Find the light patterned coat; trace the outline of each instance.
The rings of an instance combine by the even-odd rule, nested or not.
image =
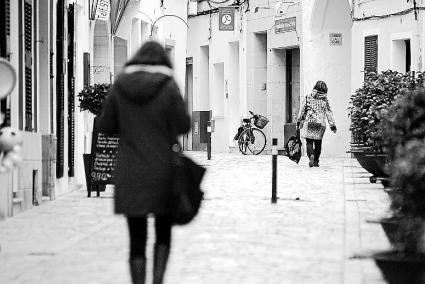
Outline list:
[[[302,137],[311,139],[320,140],[323,138],[324,133],[326,129],[326,118],[330,126],[330,127],[335,126],[335,124],[332,111],[330,107],[328,99],[326,95],[313,90],[313,91],[310,95],[306,96],[304,100],[301,105],[299,113],[298,118],[299,125],[303,127],[303,132]],[[308,122],[319,124],[317,128],[308,127]]]

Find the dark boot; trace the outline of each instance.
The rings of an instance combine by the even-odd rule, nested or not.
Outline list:
[[[313,167],[314,163],[314,155],[312,155],[314,154],[310,155],[309,160],[309,167]]]
[[[318,161],[314,161],[314,165],[313,163],[314,167],[319,167],[319,162]]]
[[[129,264],[130,264],[130,268],[132,283],[135,284],[143,284],[145,283],[146,271],[146,258],[133,258],[135,259],[130,259]]]
[[[153,278],[153,284],[161,284],[163,283],[163,279],[166,268],[167,263],[170,250],[170,247],[163,245],[155,245],[154,252],[154,257]]]

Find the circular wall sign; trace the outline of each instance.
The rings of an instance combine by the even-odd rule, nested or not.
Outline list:
[[[231,24],[232,20],[232,19],[231,15],[223,15],[221,20],[224,25],[228,25]]]
[[[4,98],[11,93],[15,86],[16,82],[16,74],[15,70],[11,64],[7,61],[3,59],[0,58],[0,99]]]

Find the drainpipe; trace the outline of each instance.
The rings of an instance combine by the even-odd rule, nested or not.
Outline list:
[[[418,62],[417,67],[418,71],[422,72],[423,62],[423,55],[422,55],[424,47],[423,45],[424,41],[423,39],[424,25],[424,14],[419,11],[418,15],[419,17],[417,21],[417,31],[418,43],[419,53],[416,59]],[[421,1],[421,8],[423,5],[423,1]]]

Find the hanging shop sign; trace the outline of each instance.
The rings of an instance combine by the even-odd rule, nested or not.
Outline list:
[[[330,46],[342,46],[342,34],[340,33],[330,33],[329,35],[330,43],[329,41]]]
[[[287,18],[279,19],[275,20],[275,32],[276,34],[281,33],[296,31],[296,17],[291,17]]]
[[[222,31],[234,31],[235,7],[220,7],[219,10],[219,30]]]
[[[110,10],[110,0],[98,0],[96,10],[96,14],[95,19],[97,20],[101,20],[105,21],[109,20]]]

